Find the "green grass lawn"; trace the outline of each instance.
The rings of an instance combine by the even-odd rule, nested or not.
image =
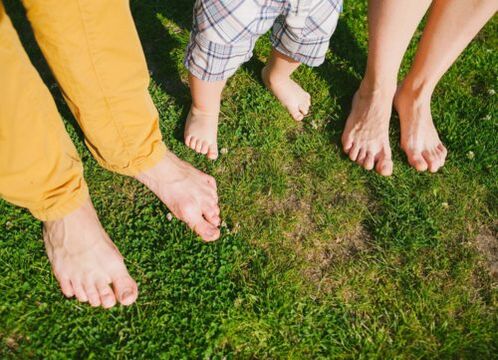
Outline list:
[[[497,106],[498,76],[498,20],[491,21],[442,80],[434,95],[433,112],[438,130],[449,151],[447,165],[437,174],[420,174],[409,167],[398,144],[399,134],[396,115],[390,132],[396,171],[390,179],[360,169],[342,154],[339,141],[352,97],[362,76],[366,60],[366,2],[347,2],[324,65],[317,69],[301,68],[294,77],[314,96],[312,115],[298,125],[264,88],[258,75],[271,49],[267,36],[258,41],[254,56],[230,81],[223,100],[219,142],[228,151],[213,163],[187,149],[182,142],[183,123],[189,107],[189,95],[182,60],[190,29],[193,0],[150,0],[131,3],[152,76],[150,90],[158,108],[165,141],[176,154],[217,178],[224,223],[221,240],[212,244],[201,243],[179,220],[167,221],[168,210],[138,182],[103,170],[91,157],[35,43],[19,2],[6,0],[6,6],[30,56],[53,93],[68,130],[81,155],[92,196],[104,226],[126,258],[130,273],[139,282],[140,296],[136,305],[104,311],[64,299],[51,272],[41,237],[41,224],[26,211],[0,201],[0,358],[227,358],[380,358],[448,358],[491,359],[498,351],[497,279],[498,267],[497,222],[498,168]],[[405,73],[416,47],[413,42],[402,69]]]

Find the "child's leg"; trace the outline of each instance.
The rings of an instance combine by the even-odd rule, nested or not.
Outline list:
[[[222,91],[227,79],[236,72],[240,65],[251,58],[255,41],[261,35],[270,29],[275,19],[282,10],[283,2],[268,2],[263,5],[256,1],[237,0],[227,1],[197,0],[194,10],[194,25],[185,60],[185,65],[189,71],[189,81],[192,98],[192,106],[188,116],[185,131],[185,144],[199,153],[206,154],[209,159],[216,159],[218,155],[217,142],[217,130],[221,96]]]
[[[200,79],[189,73],[189,82],[192,99],[192,105],[186,121],[184,139],[187,146],[199,153],[206,155],[209,159],[214,160],[218,158],[217,135],[218,121],[222,91],[227,81],[223,80],[212,82],[208,82]]]
[[[265,84],[286,108],[295,120],[300,121],[308,114],[311,103],[311,96],[305,91],[294,81],[289,76],[298,68],[301,63],[289,57],[284,55],[273,49],[271,56],[267,64],[262,71],[262,77]]]
[[[407,155],[409,163],[418,170],[427,170],[434,172],[444,165],[446,154],[446,149],[441,142],[433,122],[430,107],[431,96],[440,79],[472,39],[497,10],[496,0],[482,0],[470,2],[464,1],[435,0],[432,7],[427,24],[411,69],[402,85],[399,89],[395,99],[395,105],[400,117],[401,135],[401,145]]]
[[[291,5],[284,17],[283,21],[277,20],[274,26],[271,41],[274,48],[267,64],[262,72],[262,77],[265,84],[287,109],[294,119],[300,121],[308,114],[311,103],[311,96],[289,77],[302,63],[309,66],[317,66],[324,62],[330,39],[335,29],[342,6],[342,0],[311,0],[307,2],[299,2]]]

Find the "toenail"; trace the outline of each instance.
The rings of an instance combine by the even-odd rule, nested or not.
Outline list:
[[[122,298],[122,300],[125,300],[133,295],[132,291],[131,290],[127,290],[123,293]]]

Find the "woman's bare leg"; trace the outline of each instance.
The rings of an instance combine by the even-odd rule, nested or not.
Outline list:
[[[344,150],[352,160],[369,170],[376,168],[377,172],[386,176],[391,175],[393,167],[389,142],[388,133],[393,98],[396,91],[398,71],[405,52],[416,28],[431,4],[431,0],[370,0],[368,13],[369,25],[369,50],[366,74],[354,98],[351,113],[347,121],[342,139]]]
[[[434,0],[426,27],[421,40],[411,69],[399,89],[395,99],[395,105],[400,117],[401,131],[401,145],[407,155],[409,163],[419,171],[427,170],[434,172],[444,165],[447,152],[440,140],[432,120],[430,105],[432,93],[441,78],[473,38],[497,10],[498,4],[496,0],[455,1],[449,0]]]

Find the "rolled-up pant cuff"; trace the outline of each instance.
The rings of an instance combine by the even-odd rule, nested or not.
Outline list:
[[[144,171],[145,171],[153,167],[162,160],[168,151],[166,145],[161,141],[157,141],[152,147],[151,152],[146,156],[139,157],[129,161],[127,165],[123,166],[116,166],[112,164],[105,162],[102,158],[96,157],[99,164],[104,168],[110,171],[118,173],[122,175],[133,177]]]
[[[34,217],[42,221],[52,221],[60,219],[71,213],[76,210],[84,204],[89,198],[89,192],[86,183],[82,181],[81,187],[73,193],[71,197],[61,204],[56,204],[52,206],[46,208],[42,208],[34,209],[30,208],[29,210]]]

